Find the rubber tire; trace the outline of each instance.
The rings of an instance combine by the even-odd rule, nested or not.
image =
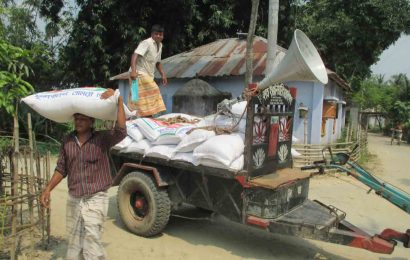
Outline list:
[[[169,220],[171,209],[171,205],[167,190],[159,188],[150,176],[141,172],[131,172],[124,177],[119,186],[117,194],[117,202],[119,214],[123,222],[130,231],[140,236],[147,237],[153,236],[162,232],[162,231],[166,226]],[[145,196],[148,206],[149,212],[145,217],[141,218],[136,216],[130,202],[131,196],[136,190]]]

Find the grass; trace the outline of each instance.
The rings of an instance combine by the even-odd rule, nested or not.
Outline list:
[[[361,155],[358,161],[359,164],[362,165],[363,165],[376,158],[376,156],[372,154],[368,151],[367,146],[365,150],[364,148],[361,153]]]

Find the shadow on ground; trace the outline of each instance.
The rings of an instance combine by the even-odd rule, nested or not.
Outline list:
[[[315,245],[308,240],[292,237],[272,234],[265,231],[232,222],[221,216],[212,217],[212,219],[209,214],[200,216],[202,220],[195,220],[176,217],[171,217],[167,226],[163,232],[163,234],[181,239],[193,245],[221,247],[232,254],[242,258],[263,259],[272,258],[279,259],[346,259],[328,252]],[[117,205],[116,196],[110,196],[108,217],[114,220],[113,224],[122,229],[130,235],[134,235],[129,232],[121,221],[117,209]],[[190,207],[177,212],[178,215],[187,216],[198,215],[195,208]],[[160,235],[147,239],[162,239]],[[203,220],[203,219],[209,216],[209,220]]]

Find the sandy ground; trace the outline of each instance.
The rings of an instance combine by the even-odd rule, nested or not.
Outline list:
[[[106,222],[103,240],[109,259],[258,259],[410,259],[410,249],[405,249],[402,245],[398,245],[392,255],[383,255],[345,246],[316,241],[277,235],[255,229],[230,222],[220,216],[211,221],[203,220],[190,220],[172,217],[168,225],[162,234],[152,238],[142,238],[128,232],[122,223],[118,215],[116,201],[117,188],[111,188],[110,193],[110,200],[108,218]],[[388,227],[403,232],[410,227],[410,215],[372,193],[367,195],[368,188],[350,177],[339,175],[314,177],[311,181],[310,199],[317,199],[324,203],[334,205],[347,213],[347,220],[371,234],[377,233]],[[367,166],[372,172],[404,190],[410,194],[410,146],[405,144],[400,146],[390,145],[389,138],[376,135],[369,135],[369,150],[373,154],[371,162]],[[64,239],[65,227],[65,203],[67,196],[66,182],[62,182],[52,193],[52,217],[51,228],[53,237],[51,247],[48,251],[38,252],[37,258],[63,259],[67,245]]]

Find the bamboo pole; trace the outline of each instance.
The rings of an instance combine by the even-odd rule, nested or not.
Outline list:
[[[23,146],[22,153],[21,151],[22,158],[18,157],[20,158],[23,165],[21,166],[21,170],[18,176],[18,181],[20,189],[19,194],[24,194],[24,172],[26,173],[28,173],[27,160],[26,151]],[[20,223],[23,223],[23,203],[20,203],[20,212],[19,210],[20,218]],[[23,170],[24,167],[24,171]]]
[[[51,204],[49,208],[47,208],[47,246],[50,245],[50,236],[51,222],[50,224]],[[50,151],[47,151],[46,164],[46,182],[48,183],[50,179],[50,155],[51,157]]]
[[[44,238],[46,238],[47,232],[47,209],[43,207],[42,210],[44,225],[43,234],[42,234]],[[42,158],[42,176],[45,181],[46,181],[46,155],[43,155]],[[47,243],[45,243],[45,249],[47,249]]]
[[[41,196],[41,193],[43,189],[43,184],[44,180],[41,175],[41,157],[39,153],[37,151],[37,147],[36,136],[34,132],[35,131],[32,131],[33,141],[33,147],[36,151],[35,156],[36,169],[37,183],[37,192],[39,192],[39,196]],[[37,206],[38,212],[38,217],[40,221],[41,235],[41,244],[44,245],[45,229],[44,217],[43,210],[42,206],[40,205],[40,201],[38,200]],[[38,197],[36,198],[38,199],[40,198]]]
[[[32,126],[31,113],[28,113],[27,116],[28,129],[29,145],[29,172],[27,178],[27,192],[29,196],[28,207],[29,205],[30,224],[34,224],[34,214],[33,201],[33,197],[30,195],[34,194],[34,193],[33,184],[34,186],[33,177],[34,173],[33,160],[33,145]],[[34,240],[33,229],[31,226],[30,228],[31,252],[35,251],[34,250],[34,245],[35,241]]]
[[[43,190],[43,186],[44,180],[42,177],[41,168],[41,158],[40,154],[37,153],[36,164],[37,162],[36,168],[37,166],[37,176],[38,176],[40,180],[39,182],[38,180],[40,192],[41,191]],[[39,216],[41,220],[41,229],[42,241],[42,245],[44,245],[45,229],[44,209],[40,204],[39,209]]]
[[[17,116],[17,112],[16,110],[16,114],[14,117],[14,140],[13,173],[11,195],[11,196],[15,196],[17,192],[18,169],[18,165],[19,145],[19,128]],[[10,250],[10,259],[13,260],[17,259],[16,251],[17,243],[17,236],[16,238],[17,230],[17,206],[13,204],[12,209],[12,224],[11,235],[13,236],[12,243]]]
[[[35,227],[38,223],[40,221],[36,221],[36,222],[28,224],[17,225],[16,230],[17,228],[17,234],[20,231],[25,230],[23,229],[31,228]],[[0,227],[0,230],[8,230],[12,228],[10,226],[6,226],[4,227]]]

